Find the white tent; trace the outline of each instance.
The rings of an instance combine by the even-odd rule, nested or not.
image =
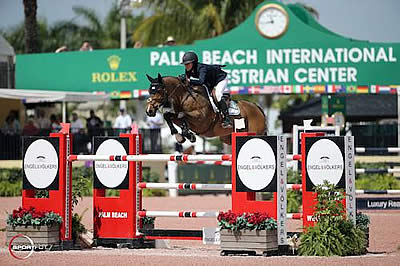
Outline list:
[[[9,62],[9,58],[15,56],[15,53],[13,47],[5,40],[3,36],[0,35],[0,61],[3,62]]]
[[[15,99],[23,100],[26,103],[51,102],[76,102],[99,101],[109,100],[109,95],[104,93],[77,92],[65,91],[56,91],[34,90],[30,90],[8,89],[0,89],[0,98]]]
[[[65,122],[67,117],[66,102],[76,102],[99,101],[109,100],[109,95],[104,93],[75,92],[55,91],[31,90],[5,89],[0,89],[0,98],[12,99],[21,100],[26,103],[52,102],[62,102],[62,114],[63,122]]]

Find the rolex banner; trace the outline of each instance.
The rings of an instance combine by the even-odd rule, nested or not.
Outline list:
[[[223,68],[228,74],[231,94],[283,93],[396,93],[400,85],[397,71],[400,67],[400,43],[373,43],[349,39],[336,34],[318,24],[307,11],[297,4],[284,5],[278,2],[268,1],[259,5],[243,23],[229,32],[211,39],[196,41],[193,45],[117,50],[97,50],[90,52],[68,52],[52,54],[17,55],[16,74],[16,89],[53,90],[91,92],[97,91],[106,92],[117,98],[128,98],[146,95],[149,84],[145,74],[155,77],[158,73],[164,76],[168,75],[176,76],[185,72],[180,62],[185,51],[193,50],[198,54],[200,63],[227,65]]]

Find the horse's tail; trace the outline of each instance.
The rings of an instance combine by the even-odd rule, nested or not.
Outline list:
[[[267,118],[264,112],[264,111],[261,106],[257,103],[255,103],[255,104],[263,115],[264,116],[264,120],[265,128],[264,135],[268,135],[268,129],[267,122]]]

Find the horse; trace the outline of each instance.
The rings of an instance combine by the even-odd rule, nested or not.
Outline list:
[[[149,92],[150,96],[147,100],[146,107],[146,114],[152,118],[160,108],[171,110],[164,112],[163,116],[171,132],[179,143],[183,143],[187,138],[191,142],[195,142],[196,138],[193,132],[197,135],[205,137],[219,137],[222,142],[231,145],[231,134],[234,128],[223,128],[221,125],[222,118],[220,114],[214,110],[211,103],[205,87],[201,86],[197,86],[191,87],[187,81],[183,81],[177,77],[168,76],[162,77],[159,73],[156,79],[146,75],[151,84],[150,85]],[[242,125],[242,132],[253,132],[258,135],[262,135],[266,134],[266,118],[261,107],[254,103],[243,100],[239,100],[236,105],[237,113],[229,116]],[[180,135],[173,124],[177,125],[183,130]],[[244,122],[237,119],[244,119]]]

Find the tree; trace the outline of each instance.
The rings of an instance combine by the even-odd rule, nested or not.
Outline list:
[[[78,17],[82,17],[86,21],[86,25],[80,26],[78,32],[78,36],[80,36],[81,40],[88,40],[93,43],[95,47],[99,48],[108,49],[115,49],[120,47],[120,27],[121,15],[118,7],[115,2],[112,7],[108,13],[105,19],[104,24],[94,10],[92,9],[80,6],[73,7],[73,10]],[[129,14],[125,16],[127,27],[128,32],[135,28],[135,26],[139,21],[143,19],[142,15],[135,17]],[[128,45],[132,47],[132,44]]]
[[[37,1],[35,0],[23,0],[25,19],[25,52],[28,53],[36,53],[40,52],[38,30],[36,18],[37,6]]]
[[[88,40],[93,44],[95,48],[112,49],[116,49],[120,47],[120,16],[118,7],[115,3],[108,13],[104,21],[101,20],[94,10],[80,6],[72,7],[77,17],[82,17],[84,21],[85,25],[80,25],[75,22],[75,18],[68,20],[62,20],[50,25],[43,19],[36,20],[36,13],[35,16],[36,27],[35,34],[29,33],[26,26],[28,20],[7,30],[0,30],[0,32],[14,48],[15,51],[18,55],[26,52],[45,52],[49,53],[54,52],[58,48],[65,45],[70,50],[79,50],[83,41]],[[143,15],[138,16],[126,15],[127,30],[131,34],[137,23],[143,19]],[[36,34],[34,43],[28,45],[27,40],[31,43],[32,37]],[[132,48],[133,44],[129,38],[128,45]],[[36,8],[26,8],[25,10],[31,9],[36,11]],[[27,1],[29,5],[33,1]],[[36,47],[33,51],[31,47]],[[29,29],[35,28],[30,26]],[[29,15],[30,19],[33,17]]]
[[[145,2],[152,9],[152,14],[141,22],[133,35],[133,39],[142,41],[146,45],[157,45],[164,42],[168,35],[173,35],[179,44],[186,44],[194,42],[196,40],[214,37],[222,34],[237,26],[248,17],[257,5],[264,1],[260,0],[241,1],[237,0],[208,1],[204,0],[197,1],[193,0],[183,1],[185,0],[168,0],[164,1],[158,0],[149,2]]]

